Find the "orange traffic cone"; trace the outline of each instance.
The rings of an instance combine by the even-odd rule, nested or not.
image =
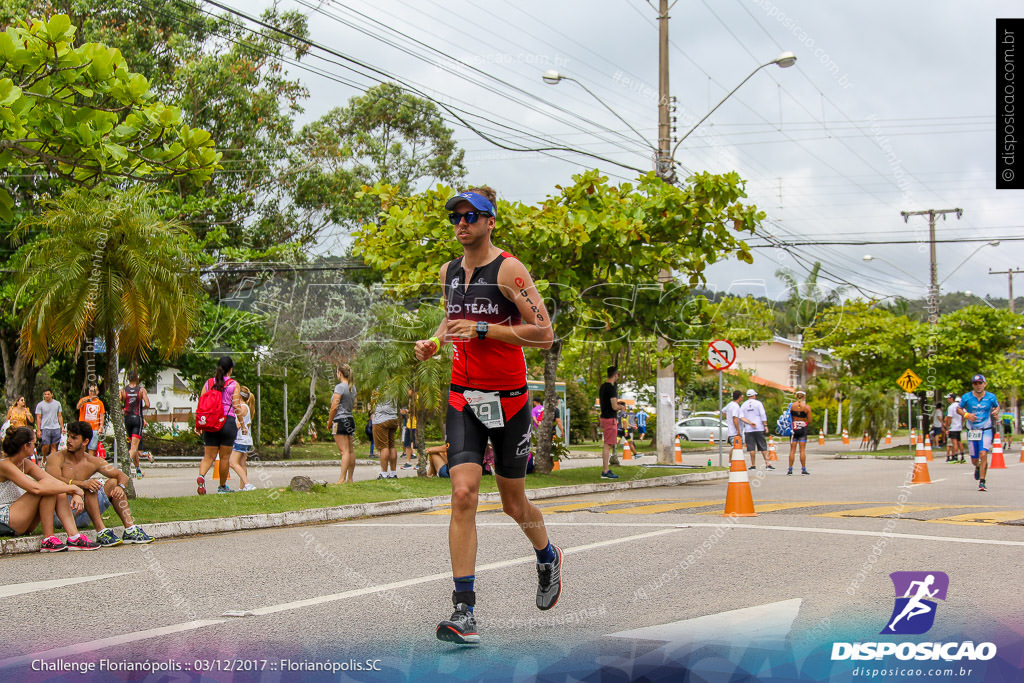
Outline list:
[[[990,461],[987,469],[1006,469],[1006,465],[1004,459],[1004,455],[1001,440],[999,435],[997,432],[994,436]]]
[[[910,445],[917,445],[917,438],[916,434],[915,429],[911,428],[910,433]]]
[[[1024,440],[1022,440],[1021,448],[1020,453],[1020,458],[1019,463],[1024,463]]]
[[[730,468],[727,494],[723,516],[748,517],[757,515],[754,509],[745,455],[737,436],[730,455]]]
[[[819,429],[818,446],[822,446],[826,445],[825,435],[823,429]]]
[[[885,439],[885,445],[891,445],[892,443],[892,437],[891,430],[887,430],[887,433]]]
[[[674,452],[674,456],[675,464],[683,464],[681,447],[680,440],[679,436],[677,434],[675,441]]]
[[[916,444],[915,454],[915,458],[919,457],[923,457],[927,462],[927,457],[923,441]]]
[[[625,436],[623,438],[622,461],[633,460],[633,454],[628,441]]]
[[[848,431],[846,429],[842,429],[842,442],[845,446],[850,444],[850,440]]]
[[[768,461],[778,461],[777,453],[773,437],[769,434],[768,453]]]
[[[916,453],[914,466],[912,484],[928,484],[932,483],[930,479],[927,461],[923,449],[919,449]]]
[[[230,480],[231,478],[229,463],[219,458],[214,461],[210,471],[213,478],[219,478],[219,473],[222,471],[218,468],[223,468],[227,470],[227,476],[226,480]]]
[[[930,437],[926,435],[924,439],[924,449],[927,461],[932,463],[933,457],[932,449],[930,441]]]
[[[715,444],[714,432],[709,433],[709,445],[714,446]]]
[[[554,460],[553,462],[552,471],[559,471],[560,469],[560,464],[559,460]]]

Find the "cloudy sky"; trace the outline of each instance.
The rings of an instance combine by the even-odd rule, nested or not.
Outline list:
[[[670,74],[672,94],[678,98],[678,136],[756,68],[788,49],[799,57],[794,68],[763,68],[679,146],[676,158],[685,170],[736,171],[747,180],[750,199],[769,214],[764,230],[789,243],[908,240],[911,244],[819,245],[756,249],[754,264],[722,263],[709,272],[712,287],[781,296],[782,286],[772,273],[782,266],[798,273],[818,259],[827,279],[873,296],[924,296],[928,275],[927,218],[915,217],[905,224],[900,211],[963,208],[963,217],[938,221],[938,239],[1003,238],[997,248],[978,241],[938,244],[938,276],[944,291],[963,290],[1006,297],[1007,277],[987,273],[1022,265],[1024,237],[1023,192],[995,189],[995,19],[1021,13],[1019,3],[927,1],[831,3],[787,0],[679,0],[670,11]],[[500,2],[420,0],[282,1],[310,15],[313,40],[449,104],[476,127],[511,147],[563,146],[588,151],[626,166],[648,169],[653,161],[649,145],[575,83],[543,84],[539,74],[553,68],[580,81],[650,142],[657,137],[657,12],[644,0],[584,0]],[[615,179],[632,179],[634,171],[573,153],[510,152],[492,144],[452,118],[450,124],[466,151],[470,181],[490,183],[506,198],[536,203],[579,170],[596,165]],[[313,92],[302,122],[318,117],[376,81],[351,69],[354,62],[315,51],[303,62],[331,76],[293,70]],[[268,3],[263,0],[223,0],[227,5],[253,14]]]

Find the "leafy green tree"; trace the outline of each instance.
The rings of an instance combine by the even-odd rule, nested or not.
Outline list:
[[[336,225],[345,226],[376,219],[380,204],[368,196],[359,196],[363,185],[389,184],[404,196],[436,183],[457,184],[464,175],[464,152],[459,148],[435,104],[408,93],[394,83],[384,83],[368,89],[365,94],[353,97],[346,106],[333,109],[298,132],[292,163],[294,205],[305,211],[306,223],[316,226]]]
[[[74,47],[75,28],[66,15],[55,15],[46,22],[38,20],[10,27],[0,35],[0,168],[10,173],[26,169],[43,169],[49,173],[90,187],[110,178],[155,180],[161,178],[187,176],[203,182],[217,167],[221,156],[215,149],[211,135],[207,131],[184,124],[181,110],[158,101],[144,75],[132,72],[118,50],[95,42]],[[0,219],[11,220],[13,200],[5,182],[0,188]]]
[[[156,345],[166,359],[184,349],[195,327],[200,306],[200,285],[187,231],[175,221],[165,220],[154,208],[151,189],[138,187],[126,191],[71,189],[59,198],[45,201],[43,213],[22,223],[22,234],[34,231],[42,234],[16,254],[18,298],[28,297],[20,338],[23,351],[31,361],[45,360],[52,352],[70,353],[91,344],[93,335],[105,340],[107,361],[103,388],[124,470],[129,471],[122,410],[117,383],[117,360],[119,352],[131,362],[144,359]]]
[[[556,337],[551,349],[544,352],[545,407],[537,464],[540,473],[550,470],[549,436],[553,427],[556,372],[564,340],[575,334],[588,335],[590,341],[607,345],[612,350],[623,348],[634,337],[664,336],[672,342],[663,359],[677,356],[691,360],[693,317],[688,292],[704,282],[704,272],[708,264],[731,255],[748,262],[752,260],[749,250],[734,232],[751,232],[764,216],[753,206],[742,203],[745,194],[738,174],[695,174],[683,186],[667,185],[652,173],[615,187],[596,170],[575,175],[572,182],[537,206],[499,200],[495,242],[508,244],[529,268],[551,315]],[[363,225],[356,233],[355,253],[384,275],[385,281],[436,297],[438,268],[461,251],[444,219],[443,204],[455,191],[442,186],[407,198],[395,187],[376,185],[368,194],[381,203],[381,221]],[[664,289],[658,279],[663,268],[677,275]]]
[[[777,270],[775,274],[786,286],[788,294],[782,312],[779,331],[786,335],[796,335],[799,341],[803,342],[805,330],[813,324],[820,312],[841,303],[844,288],[840,287],[827,290],[818,283],[822,264],[815,261],[803,282],[800,282],[794,272],[785,268]],[[800,373],[798,382],[801,386],[806,384],[806,363],[810,350],[809,345],[802,345],[800,351]]]

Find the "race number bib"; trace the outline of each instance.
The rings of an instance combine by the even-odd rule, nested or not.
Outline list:
[[[796,429],[802,429],[806,427],[807,427],[807,422],[803,421],[794,421],[793,424],[793,428]]]
[[[984,430],[978,429],[971,429],[967,431],[967,441],[981,441],[983,438],[983,434]]]
[[[504,427],[504,422],[499,393],[495,391],[487,392],[472,390],[467,390],[462,394],[467,401],[468,406],[473,413],[484,426],[490,429]]]

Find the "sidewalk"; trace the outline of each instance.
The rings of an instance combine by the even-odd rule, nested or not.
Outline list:
[[[158,542],[166,539],[196,535],[331,522],[351,519],[430,511],[440,508],[450,503],[449,496],[428,497],[291,511],[281,513],[248,515],[209,519],[145,524],[146,531]],[[728,479],[729,471],[714,471],[644,479],[561,486],[527,490],[527,495],[532,501],[593,493],[678,485],[695,482]],[[0,539],[0,557],[13,555],[39,552],[42,536],[22,536]],[[497,492],[480,493],[480,503],[499,501]],[[95,530],[85,530],[85,534],[94,540]],[[123,531],[123,526],[111,527],[120,535]],[[109,552],[106,548],[98,552]],[[136,482],[143,483],[145,479]]]

